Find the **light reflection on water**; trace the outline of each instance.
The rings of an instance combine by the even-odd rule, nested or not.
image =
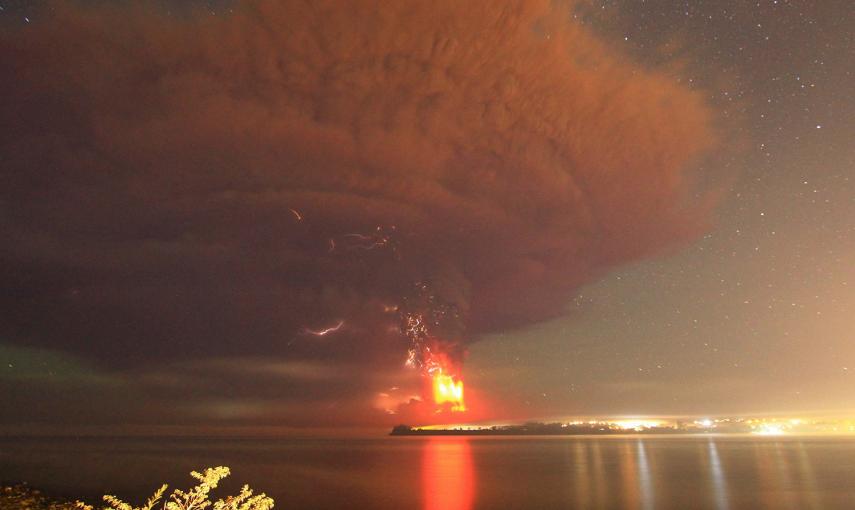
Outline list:
[[[631,443],[625,442],[621,450],[620,461],[620,478],[623,482],[620,486],[625,508],[629,510],[638,510],[640,499],[640,490],[638,474],[638,467],[633,456],[633,448]]]
[[[729,510],[728,498],[726,480],[719,456],[718,452],[718,448],[714,440],[711,437],[708,441],[709,472],[712,486],[712,492],[716,510]]]
[[[797,454],[799,465],[799,477],[808,489],[805,494],[805,508],[812,510],[818,510],[823,508],[820,494],[817,490],[815,477],[810,458],[805,448],[804,444],[800,442],[797,446]]]
[[[0,479],[24,480],[60,494],[89,497],[108,491],[139,501],[162,480],[182,488],[188,484],[188,470],[220,464],[229,465],[235,473],[232,488],[222,487],[226,493],[246,482],[276,498],[278,508],[384,510],[406,508],[427,510],[534,509],[618,509],[641,510],[670,509],[732,510],[755,509],[855,509],[855,438],[635,437],[558,437],[477,438],[455,437],[304,440],[237,439],[0,439]]]
[[[433,437],[427,439],[423,447],[422,488],[424,503],[424,510],[471,510],[473,502],[475,489],[475,474],[473,466],[469,442],[466,437],[452,438]]]
[[[654,507],[654,492],[653,485],[651,481],[651,470],[648,461],[644,443],[640,438],[636,444],[636,460],[638,465],[639,479],[639,487],[641,506],[642,510],[652,510]]]
[[[574,473],[574,480],[572,483],[576,490],[570,492],[575,496],[574,501],[576,508],[588,508],[591,504],[591,495],[595,488],[588,481],[591,476],[591,462],[588,461],[588,449],[586,443],[581,443],[576,445],[572,450],[574,454],[569,467]]]

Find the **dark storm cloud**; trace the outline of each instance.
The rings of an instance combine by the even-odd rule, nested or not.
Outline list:
[[[616,265],[658,252],[696,235],[704,226],[710,200],[694,197],[688,168],[710,143],[709,114],[699,95],[682,88],[673,77],[629,63],[580,27],[566,21],[569,12],[546,1],[394,2],[358,1],[244,2],[227,16],[174,17],[141,8],[58,4],[37,23],[0,31],[2,155],[0,196],[2,333],[7,341],[58,348],[125,365],[172,358],[273,354],[302,359],[345,359],[391,366],[401,361],[407,347],[382,305],[396,305],[416,281],[428,281],[442,298],[460,308],[469,337],[560,315],[572,290]],[[341,321],[346,325],[336,334],[317,338],[304,332]],[[390,243],[374,248],[378,226],[391,233]]]

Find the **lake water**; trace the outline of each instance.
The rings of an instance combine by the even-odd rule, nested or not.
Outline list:
[[[25,480],[56,494],[94,498],[107,491],[138,503],[163,481],[182,489],[190,486],[189,470],[225,464],[232,468],[231,482],[216,490],[215,495],[233,494],[242,482],[269,493],[279,509],[380,509],[465,510],[476,509],[751,509],[855,509],[855,438],[743,437],[583,437],[387,437],[368,439],[0,439],[0,480]]]

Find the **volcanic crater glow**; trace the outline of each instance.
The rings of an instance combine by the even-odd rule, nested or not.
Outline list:
[[[433,393],[434,401],[437,405],[442,406],[447,404],[451,404],[451,411],[456,412],[462,412],[466,410],[464,398],[464,387],[462,379],[455,381],[455,377],[445,374],[440,370],[433,374]]]

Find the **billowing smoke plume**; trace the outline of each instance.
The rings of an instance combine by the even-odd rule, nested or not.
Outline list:
[[[0,30],[1,69],[0,224],[5,239],[0,250],[0,331],[10,342],[67,348],[126,365],[171,357],[272,353],[302,358],[403,361],[409,345],[399,330],[401,307],[419,300],[413,286],[428,284],[436,300],[455,313],[443,334],[459,345],[484,333],[544,320],[561,313],[572,291],[612,267],[664,249],[699,233],[709,206],[693,204],[688,168],[710,143],[709,114],[700,97],[669,76],[628,63],[571,20],[569,7],[544,0],[488,1],[262,0],[239,3],[232,13],[179,15],[129,7],[54,5],[35,23]]]

